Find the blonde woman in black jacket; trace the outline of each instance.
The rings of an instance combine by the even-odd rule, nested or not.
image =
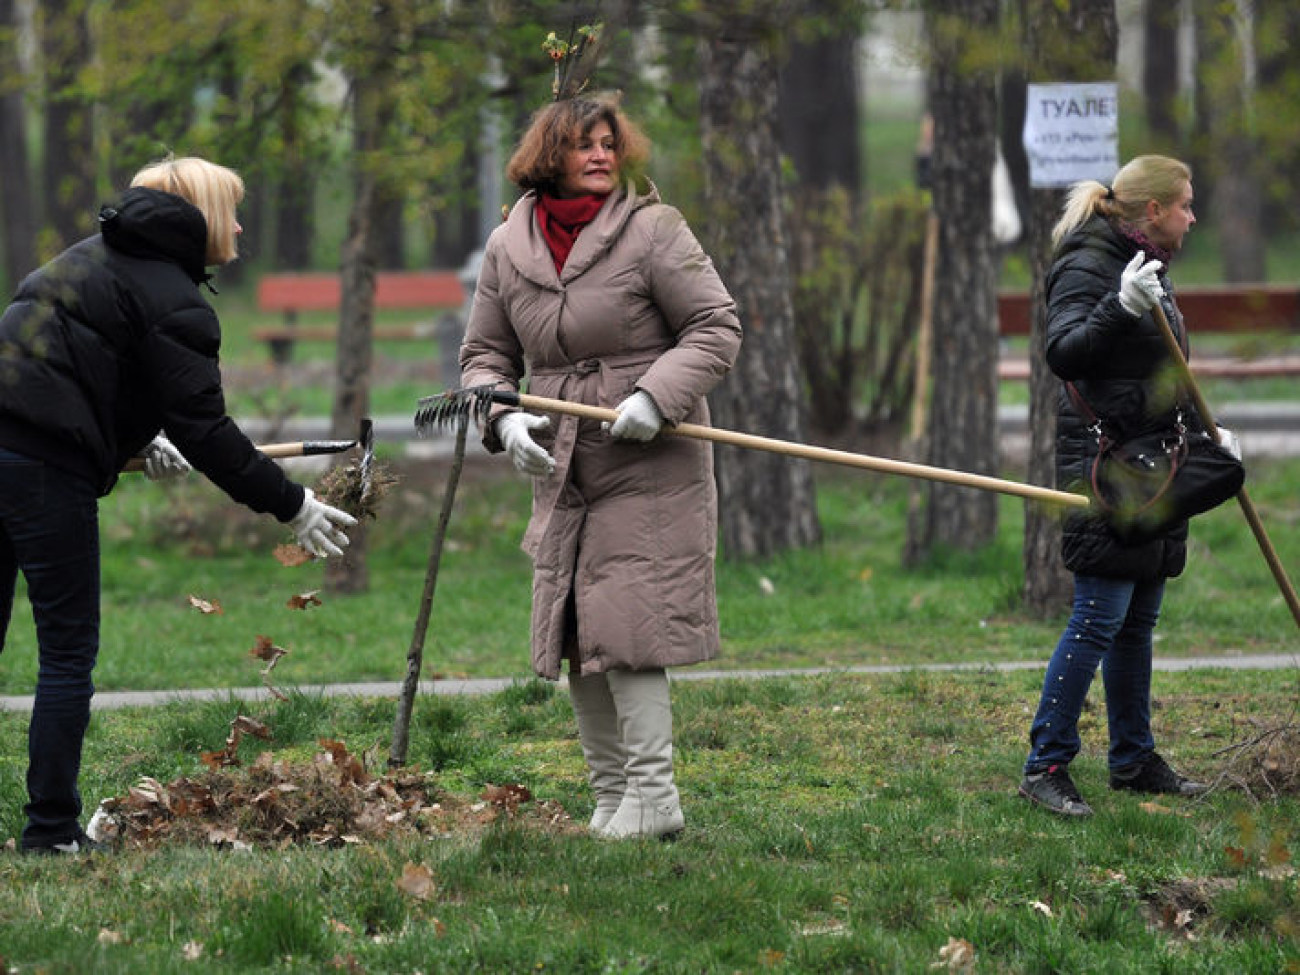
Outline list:
[[[256,449],[226,413],[218,361],[220,330],[217,318],[198,288],[210,280],[206,268],[235,260],[243,182],[235,172],[196,157],[170,158],[144,168],[116,204],[100,210],[100,234],[81,241],[26,278],[0,320],[0,650],[11,615],[17,572],[23,572],[38,634],[39,670],[28,740],[27,817],[20,844],[23,851],[70,854],[93,846],[79,824],[82,805],[76,781],[94,686],[91,677],[99,646],[100,574],[97,499],[110,491],[127,460],[143,453],[150,478],[176,476],[196,467],[236,501],[291,525],[302,545],[317,556],[340,555],[352,517],[319,501]]]
[[[1130,434],[1172,426],[1177,413],[1192,427],[1197,415],[1173,381],[1166,346],[1152,309],[1159,302],[1185,351],[1188,342],[1165,269],[1195,222],[1190,168],[1178,160],[1151,155],[1135,158],[1118,171],[1110,188],[1094,180],[1075,184],[1054,233],[1055,259],[1047,277],[1047,363],[1110,428]],[[1174,771],[1156,751],[1150,720],[1152,641],[1167,579],[1181,574],[1186,560],[1187,521],[1182,521],[1152,539],[1122,541],[1103,518],[1087,511],[1068,515],[1063,524],[1062,555],[1074,578],[1073,613],[1049,663],[1038,709],[1030,728],[1030,748],[1019,793],[1060,816],[1091,815],[1067,768],[1079,751],[1078,717],[1097,668],[1102,667],[1109,735],[1110,788],[1193,796],[1206,788]],[[1083,487],[1099,445],[1079,404],[1063,386],[1059,403],[1056,453],[1058,485]]]

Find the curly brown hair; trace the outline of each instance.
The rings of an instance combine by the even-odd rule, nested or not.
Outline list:
[[[614,148],[621,177],[627,178],[638,173],[649,157],[651,145],[648,138],[622,111],[616,94],[604,93],[561,100],[548,104],[534,113],[531,123],[521,138],[506,167],[506,178],[524,190],[554,191],[557,181],[563,173],[565,154],[600,121],[608,123],[614,138]]]

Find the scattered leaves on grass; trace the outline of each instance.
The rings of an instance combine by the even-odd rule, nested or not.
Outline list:
[[[482,799],[511,814],[515,813],[521,805],[532,801],[533,797],[530,791],[525,786],[518,784],[503,786],[497,786],[489,784],[481,795]]]
[[[296,594],[290,597],[286,604],[288,608],[295,610],[305,610],[312,606],[320,606],[324,604],[318,597],[319,590],[315,590],[304,593]]]
[[[1164,885],[1146,898],[1145,910],[1148,924],[1156,930],[1188,940],[1194,939],[1193,928],[1196,924],[1210,918],[1213,900],[1222,892],[1235,886],[1236,881],[1230,878],[1209,877],[1205,878],[1178,878]]]
[[[421,900],[427,900],[433,897],[436,888],[430,868],[426,865],[407,862],[404,866],[402,874],[396,883],[397,888],[408,896]]]
[[[202,614],[209,615],[222,615],[224,611],[219,601],[215,600],[208,600],[192,594],[188,596],[188,603]]]
[[[931,964],[929,968],[967,975],[975,971],[976,953],[974,945],[967,940],[950,937],[948,941],[939,951],[939,960]]]
[[[1190,818],[1192,814],[1184,810],[1177,810],[1155,801],[1144,801],[1139,803],[1139,807],[1143,812],[1153,815],[1169,815]]]
[[[231,721],[231,730],[222,750],[201,753],[200,758],[204,763],[213,768],[241,765],[237,753],[239,744],[244,735],[251,735],[263,740],[269,740],[273,737],[270,729],[255,719],[243,715],[239,715]]]
[[[535,802],[523,787],[488,788],[499,801],[474,801],[439,791],[429,776],[412,769],[398,769],[381,776],[369,772],[341,741],[321,740],[323,750],[310,761],[277,760],[272,752],[262,752],[247,769],[212,761],[203,775],[179,778],[165,784],[151,778],[143,778],[124,795],[103,801],[98,838],[138,849],[170,844],[212,846],[231,850],[309,845],[332,848],[406,835],[439,836],[474,835],[506,817],[514,823],[552,833],[584,833],[556,802]],[[238,735],[234,726],[225,751],[212,754],[227,755]]]

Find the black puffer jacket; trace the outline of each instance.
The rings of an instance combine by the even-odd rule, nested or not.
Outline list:
[[[1118,299],[1121,272],[1140,247],[1101,217],[1094,217],[1063,240],[1046,280],[1047,314],[1046,360],[1058,378],[1073,383],[1085,401],[1120,440],[1151,429],[1170,429],[1179,408],[1189,429],[1196,430],[1196,412],[1181,400],[1172,362],[1154,317],[1148,313],[1137,319],[1124,310]],[[1066,566],[1074,573],[1146,581],[1181,574],[1186,560],[1187,522],[1181,522],[1157,539],[1130,545],[1123,545],[1099,517],[1077,511],[1064,518],[1062,552]],[[1098,445],[1063,386],[1059,398],[1056,450],[1057,483],[1064,489],[1090,494],[1090,473]],[[1176,307],[1170,282],[1162,269],[1161,282],[1167,295],[1162,306],[1185,352],[1187,347],[1181,315]],[[1168,256],[1148,254],[1165,262]]]
[[[106,495],[123,465],[162,429],[190,462],[236,501],[288,522],[302,506],[304,489],[286,478],[278,466],[259,452],[226,413],[218,361],[220,330],[217,317],[197,287],[205,281],[206,223],[201,211],[179,196],[136,187],[100,213],[101,233],[78,243],[26,278],[0,320],[0,446],[87,478]]]

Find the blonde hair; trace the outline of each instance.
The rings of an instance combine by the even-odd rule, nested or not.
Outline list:
[[[1177,201],[1192,177],[1191,167],[1179,160],[1159,155],[1145,155],[1134,158],[1117,172],[1110,188],[1094,180],[1084,180],[1071,186],[1061,217],[1052,231],[1052,246],[1058,246],[1064,238],[1093,215],[1098,214],[1108,219],[1137,224],[1144,219],[1147,203],[1153,200],[1163,205],[1171,205]]]
[[[625,116],[620,107],[617,93],[602,93],[560,100],[546,105],[535,113],[506,167],[506,177],[522,189],[553,190],[564,170],[565,154],[599,122],[604,121],[610,126],[620,177],[634,177],[650,156],[650,142],[641,130]]]
[[[179,196],[191,203],[203,214],[207,225],[206,263],[210,265],[227,264],[237,258],[236,207],[243,199],[245,190],[242,178],[232,170],[197,157],[178,157],[170,156],[145,166],[132,179],[131,186],[149,188]]]

